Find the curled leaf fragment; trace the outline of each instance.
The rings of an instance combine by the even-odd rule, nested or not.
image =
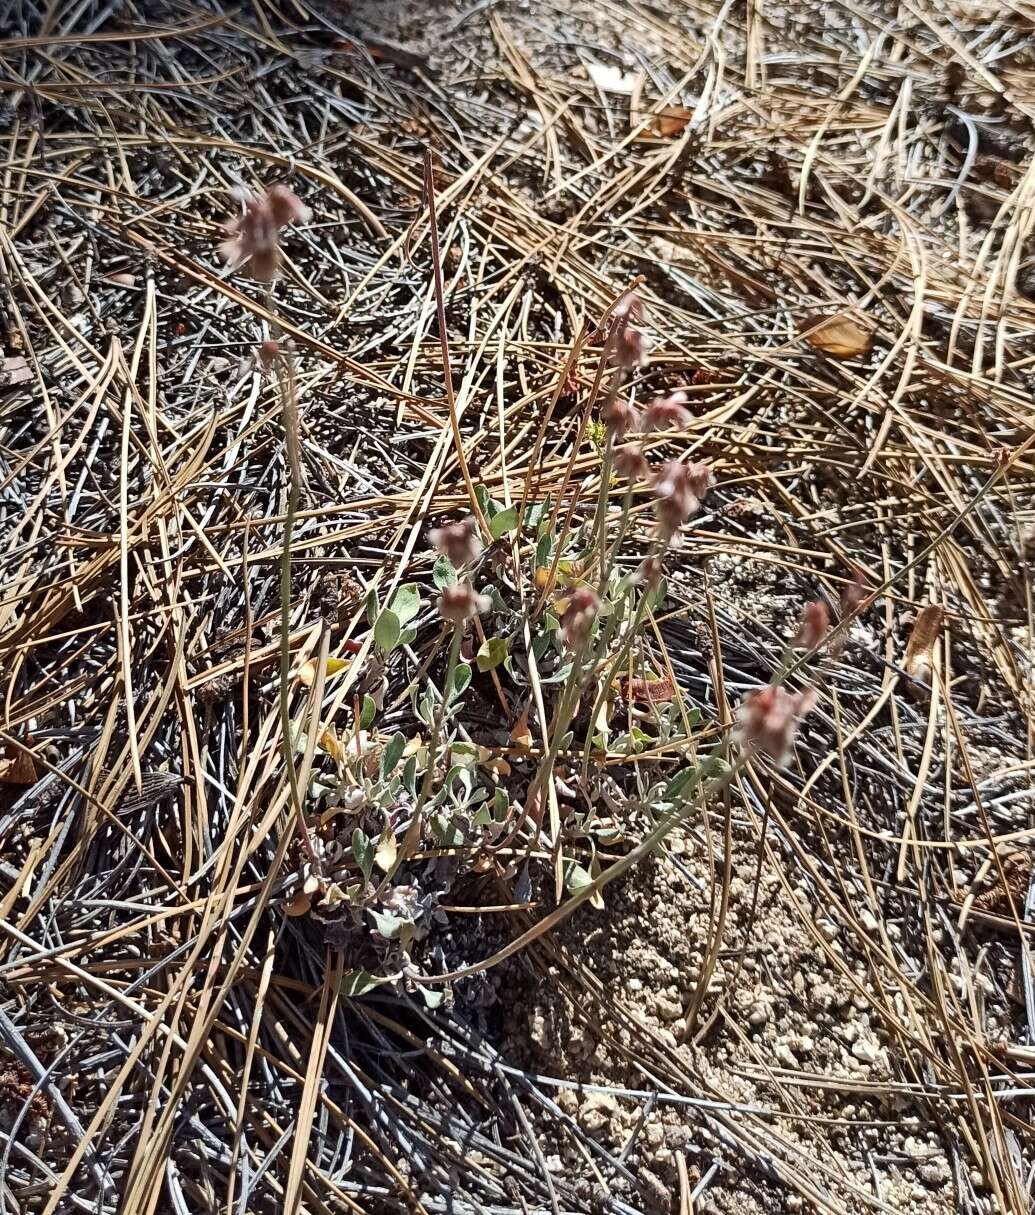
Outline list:
[[[847,359],[861,357],[869,352],[873,343],[873,331],[850,314],[843,312],[830,316],[812,315],[803,319],[801,333],[806,342],[815,349],[834,358]]]

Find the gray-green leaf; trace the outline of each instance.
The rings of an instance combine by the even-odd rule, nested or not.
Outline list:
[[[350,971],[342,977],[340,990],[343,996],[355,998],[389,981],[387,978],[376,976],[365,970]]]
[[[493,539],[498,539],[514,530],[517,526],[518,514],[516,506],[511,506],[500,511],[490,520],[489,529]]]
[[[383,609],[378,616],[374,628],[374,638],[376,643],[383,652],[388,653],[392,651],[399,642],[401,633],[401,623],[395,612],[390,609]]]
[[[574,894],[591,883],[593,879],[587,870],[576,862],[570,861],[564,865],[564,882],[569,893]]]
[[[405,735],[401,732],[396,732],[385,747],[381,757],[380,766],[382,778],[389,775],[394,771],[401,759],[407,741]]]
[[[357,827],[352,834],[352,852],[358,866],[363,874],[364,878],[369,879],[374,861],[374,847],[372,842],[363,830]]]
[[[418,615],[421,607],[421,599],[418,587],[413,582],[400,587],[393,596],[390,606],[402,626]]]
[[[453,684],[451,694],[451,700],[462,695],[469,685],[472,677],[472,669],[470,665],[462,662],[457,664],[453,677]]]
[[[434,563],[432,575],[433,581],[437,589],[441,590],[448,586],[456,585],[457,579],[457,574],[454,567],[447,557],[441,555]]]

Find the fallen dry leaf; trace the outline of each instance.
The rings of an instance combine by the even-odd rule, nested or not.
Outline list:
[[[624,699],[631,702],[652,703],[663,703],[673,701],[675,694],[675,689],[670,679],[664,678],[650,681],[640,678],[631,678],[624,677],[618,681],[619,690]]]
[[[478,752],[478,764],[484,768],[497,780],[502,776],[511,775],[511,766],[504,757],[495,755],[490,749],[479,745]]]
[[[32,756],[27,752],[18,750],[13,754],[0,759],[0,783],[26,786],[35,784],[38,778],[36,769]]]
[[[344,757],[344,751],[342,746],[333,727],[332,725],[324,731],[319,740],[319,744],[322,750],[337,762],[341,762]]]
[[[814,315],[804,318],[801,327],[802,336],[815,349],[836,358],[845,359],[858,357],[868,353],[873,344],[873,332],[847,313],[840,313],[833,316]]]
[[[528,717],[529,717],[527,707],[521,714],[510,733],[510,740],[515,747],[530,749],[532,744],[532,736],[530,731]]]
[[[313,660],[308,660],[299,667],[298,674],[299,679],[306,687],[311,687],[316,680],[317,670],[317,663]],[[332,676],[348,668],[350,663],[345,660],[329,657],[326,661],[326,673],[328,677]]]
[[[660,138],[672,138],[682,133],[688,124],[693,112],[682,105],[670,105],[663,107],[660,111],[646,116],[644,123],[636,137],[638,141]]]
[[[941,631],[944,617],[943,609],[938,605],[925,605],[918,614],[907,645],[903,666],[908,675],[926,682],[930,679],[933,662],[933,650]]]
[[[300,889],[285,907],[285,912],[288,917],[299,917],[309,912],[311,905],[311,900],[309,895]]]

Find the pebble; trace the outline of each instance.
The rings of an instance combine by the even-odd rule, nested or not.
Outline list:
[[[917,1173],[921,1180],[932,1187],[941,1187],[947,1184],[951,1179],[951,1173],[947,1161],[940,1157],[936,1157],[918,1168]]]
[[[616,1100],[607,1093],[591,1093],[585,1098],[579,1111],[579,1120],[584,1129],[591,1134],[601,1131],[608,1125],[612,1117],[618,1110],[618,1105]]]
[[[748,1013],[747,1020],[750,1025],[757,1028],[766,1024],[769,1019],[769,1010],[767,1006],[761,1002],[756,1002],[751,1007]]]
[[[799,1062],[787,1042],[783,1040],[777,1042],[774,1048],[774,1054],[778,1061],[784,1066],[791,1069],[795,1069],[799,1066]]]
[[[879,1056],[880,1048],[875,1039],[860,1036],[852,1045],[851,1050],[853,1056],[862,1063],[873,1064]]]
[[[663,995],[657,995],[654,1002],[655,1012],[659,1019],[665,1022],[674,1022],[682,1016],[683,1010],[680,1002]]]

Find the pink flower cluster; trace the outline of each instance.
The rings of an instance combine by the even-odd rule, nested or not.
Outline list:
[[[800,722],[815,706],[817,697],[813,688],[790,694],[784,687],[774,684],[748,692],[737,712],[735,733],[740,746],[748,755],[759,754],[767,756],[779,766],[787,763]]]
[[[260,195],[241,187],[235,192],[243,207],[243,213],[224,225],[229,237],[220,247],[220,253],[233,269],[242,270],[258,282],[271,283],[277,277],[281,263],[280,231],[292,223],[307,222],[311,214],[292,190],[282,185],[275,185]]]

